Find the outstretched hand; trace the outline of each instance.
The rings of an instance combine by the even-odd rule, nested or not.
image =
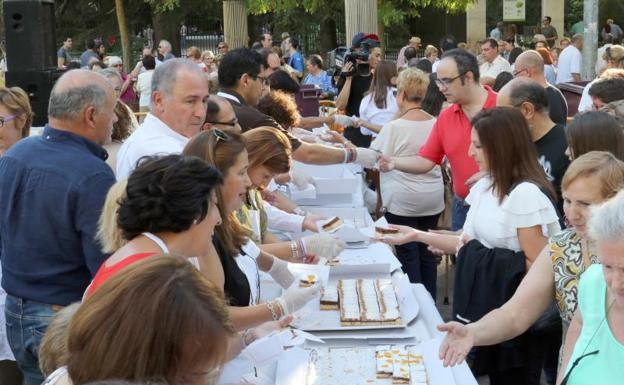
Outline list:
[[[387,227],[398,230],[398,233],[385,235],[376,239],[384,243],[392,245],[401,245],[406,243],[418,241],[419,230],[416,230],[408,226],[396,225],[391,224]]]
[[[445,367],[457,365],[463,363],[466,357],[474,345],[474,334],[467,326],[457,322],[453,321],[444,324],[438,325],[437,328],[439,331],[447,333],[440,347],[439,354],[439,358],[442,360]]]
[[[379,170],[382,172],[387,172],[392,171],[395,167],[395,163],[391,156],[381,155],[379,156],[377,165]]]

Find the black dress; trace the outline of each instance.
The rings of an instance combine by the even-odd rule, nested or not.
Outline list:
[[[251,293],[249,283],[246,276],[239,267],[234,258],[227,253],[224,246],[216,234],[213,237],[213,243],[218,254],[224,271],[225,282],[224,287],[226,298],[231,306],[235,306],[240,307],[249,306]]]

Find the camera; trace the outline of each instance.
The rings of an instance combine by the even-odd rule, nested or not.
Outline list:
[[[336,68],[335,73],[340,73],[341,76],[351,76],[355,73],[361,76],[366,76],[370,74],[370,67],[368,62],[370,54],[370,45],[367,43],[362,43],[359,51],[350,50],[345,53],[342,61],[342,65],[339,65],[339,60],[336,60]],[[343,69],[347,63],[352,63],[352,70],[346,73]]]

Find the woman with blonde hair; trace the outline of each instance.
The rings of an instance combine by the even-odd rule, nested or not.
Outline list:
[[[602,79],[610,79],[618,77],[624,77],[624,46],[618,45],[609,45],[611,46],[602,47],[603,52],[601,58],[606,65],[606,69],[595,79],[586,85],[582,94],[578,109],[579,112],[588,111],[592,109],[592,99],[588,92],[594,84],[594,83]]]
[[[117,212],[120,206],[120,202],[126,197],[127,179],[123,179],[115,183],[108,191],[98,224],[98,231],[96,236],[102,246],[103,253],[111,254],[118,250],[128,242],[123,237],[123,233],[117,223]]]
[[[381,198],[386,212],[385,216],[389,223],[409,226],[424,231],[436,228],[439,216],[444,208],[444,187],[440,167],[437,166],[425,174],[409,174],[394,170],[380,175]],[[407,68],[398,75],[396,100],[399,110],[397,118],[386,124],[369,147],[389,157],[416,156],[420,148],[428,138],[436,119],[421,108],[430,82],[428,74],[413,68]],[[396,245],[396,255],[402,264],[403,271],[408,275],[411,282],[423,283],[434,299],[436,299],[437,260],[424,243],[411,242],[404,245]]]

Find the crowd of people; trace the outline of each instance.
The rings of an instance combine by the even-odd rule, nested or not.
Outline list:
[[[436,298],[439,255],[457,254],[452,320],[438,328],[447,333],[439,354],[446,366],[468,360],[475,375],[489,374],[491,384],[538,384],[543,370],[549,383],[617,383],[624,375],[621,363],[624,358],[624,192],[624,47],[610,44],[601,55],[608,69],[586,87],[591,110],[568,119],[568,106],[548,67],[568,82],[581,72],[572,64],[583,39],[575,35],[559,56],[553,54],[559,36],[544,18],[543,47],[524,51],[504,36],[502,23],[474,54],[446,35],[437,47],[427,45],[421,58],[422,39],[412,38],[395,61],[384,60],[379,38],[375,34],[356,33],[340,72],[328,73],[320,56],[303,57],[296,37],[284,36],[280,48],[265,33],[253,48],[230,49],[221,41],[218,54],[188,46],[185,59],[172,57],[170,43],[161,40],[157,54],[148,46],[131,73],[121,72],[122,58],[104,55],[94,43],[81,57],[81,68],[67,70],[56,83],[49,99],[48,122],[40,136],[29,136],[33,115],[26,93],[18,88],[0,88],[0,234],[4,311],[0,313],[0,383],[35,385],[83,384],[111,380],[197,385],[227,383],[242,350],[253,341],[290,324],[294,313],[322,293],[321,283],[300,287],[287,262],[317,264],[336,257],[346,246],[343,241],[319,231],[319,217],[294,204],[277,186],[307,186],[309,177],[292,171],[293,160],[315,165],[353,163],[380,173],[379,182],[365,186],[364,196],[398,233],[377,239],[393,246],[409,281],[422,284]],[[339,113],[323,116],[301,117],[295,95],[305,83],[319,87],[321,97],[331,99]],[[271,299],[261,292],[260,275],[266,273],[284,291]],[[66,38],[59,52],[59,67],[68,67],[71,40]],[[438,231],[445,209],[452,216],[447,231]],[[318,134],[310,129],[325,126],[341,129]]]

